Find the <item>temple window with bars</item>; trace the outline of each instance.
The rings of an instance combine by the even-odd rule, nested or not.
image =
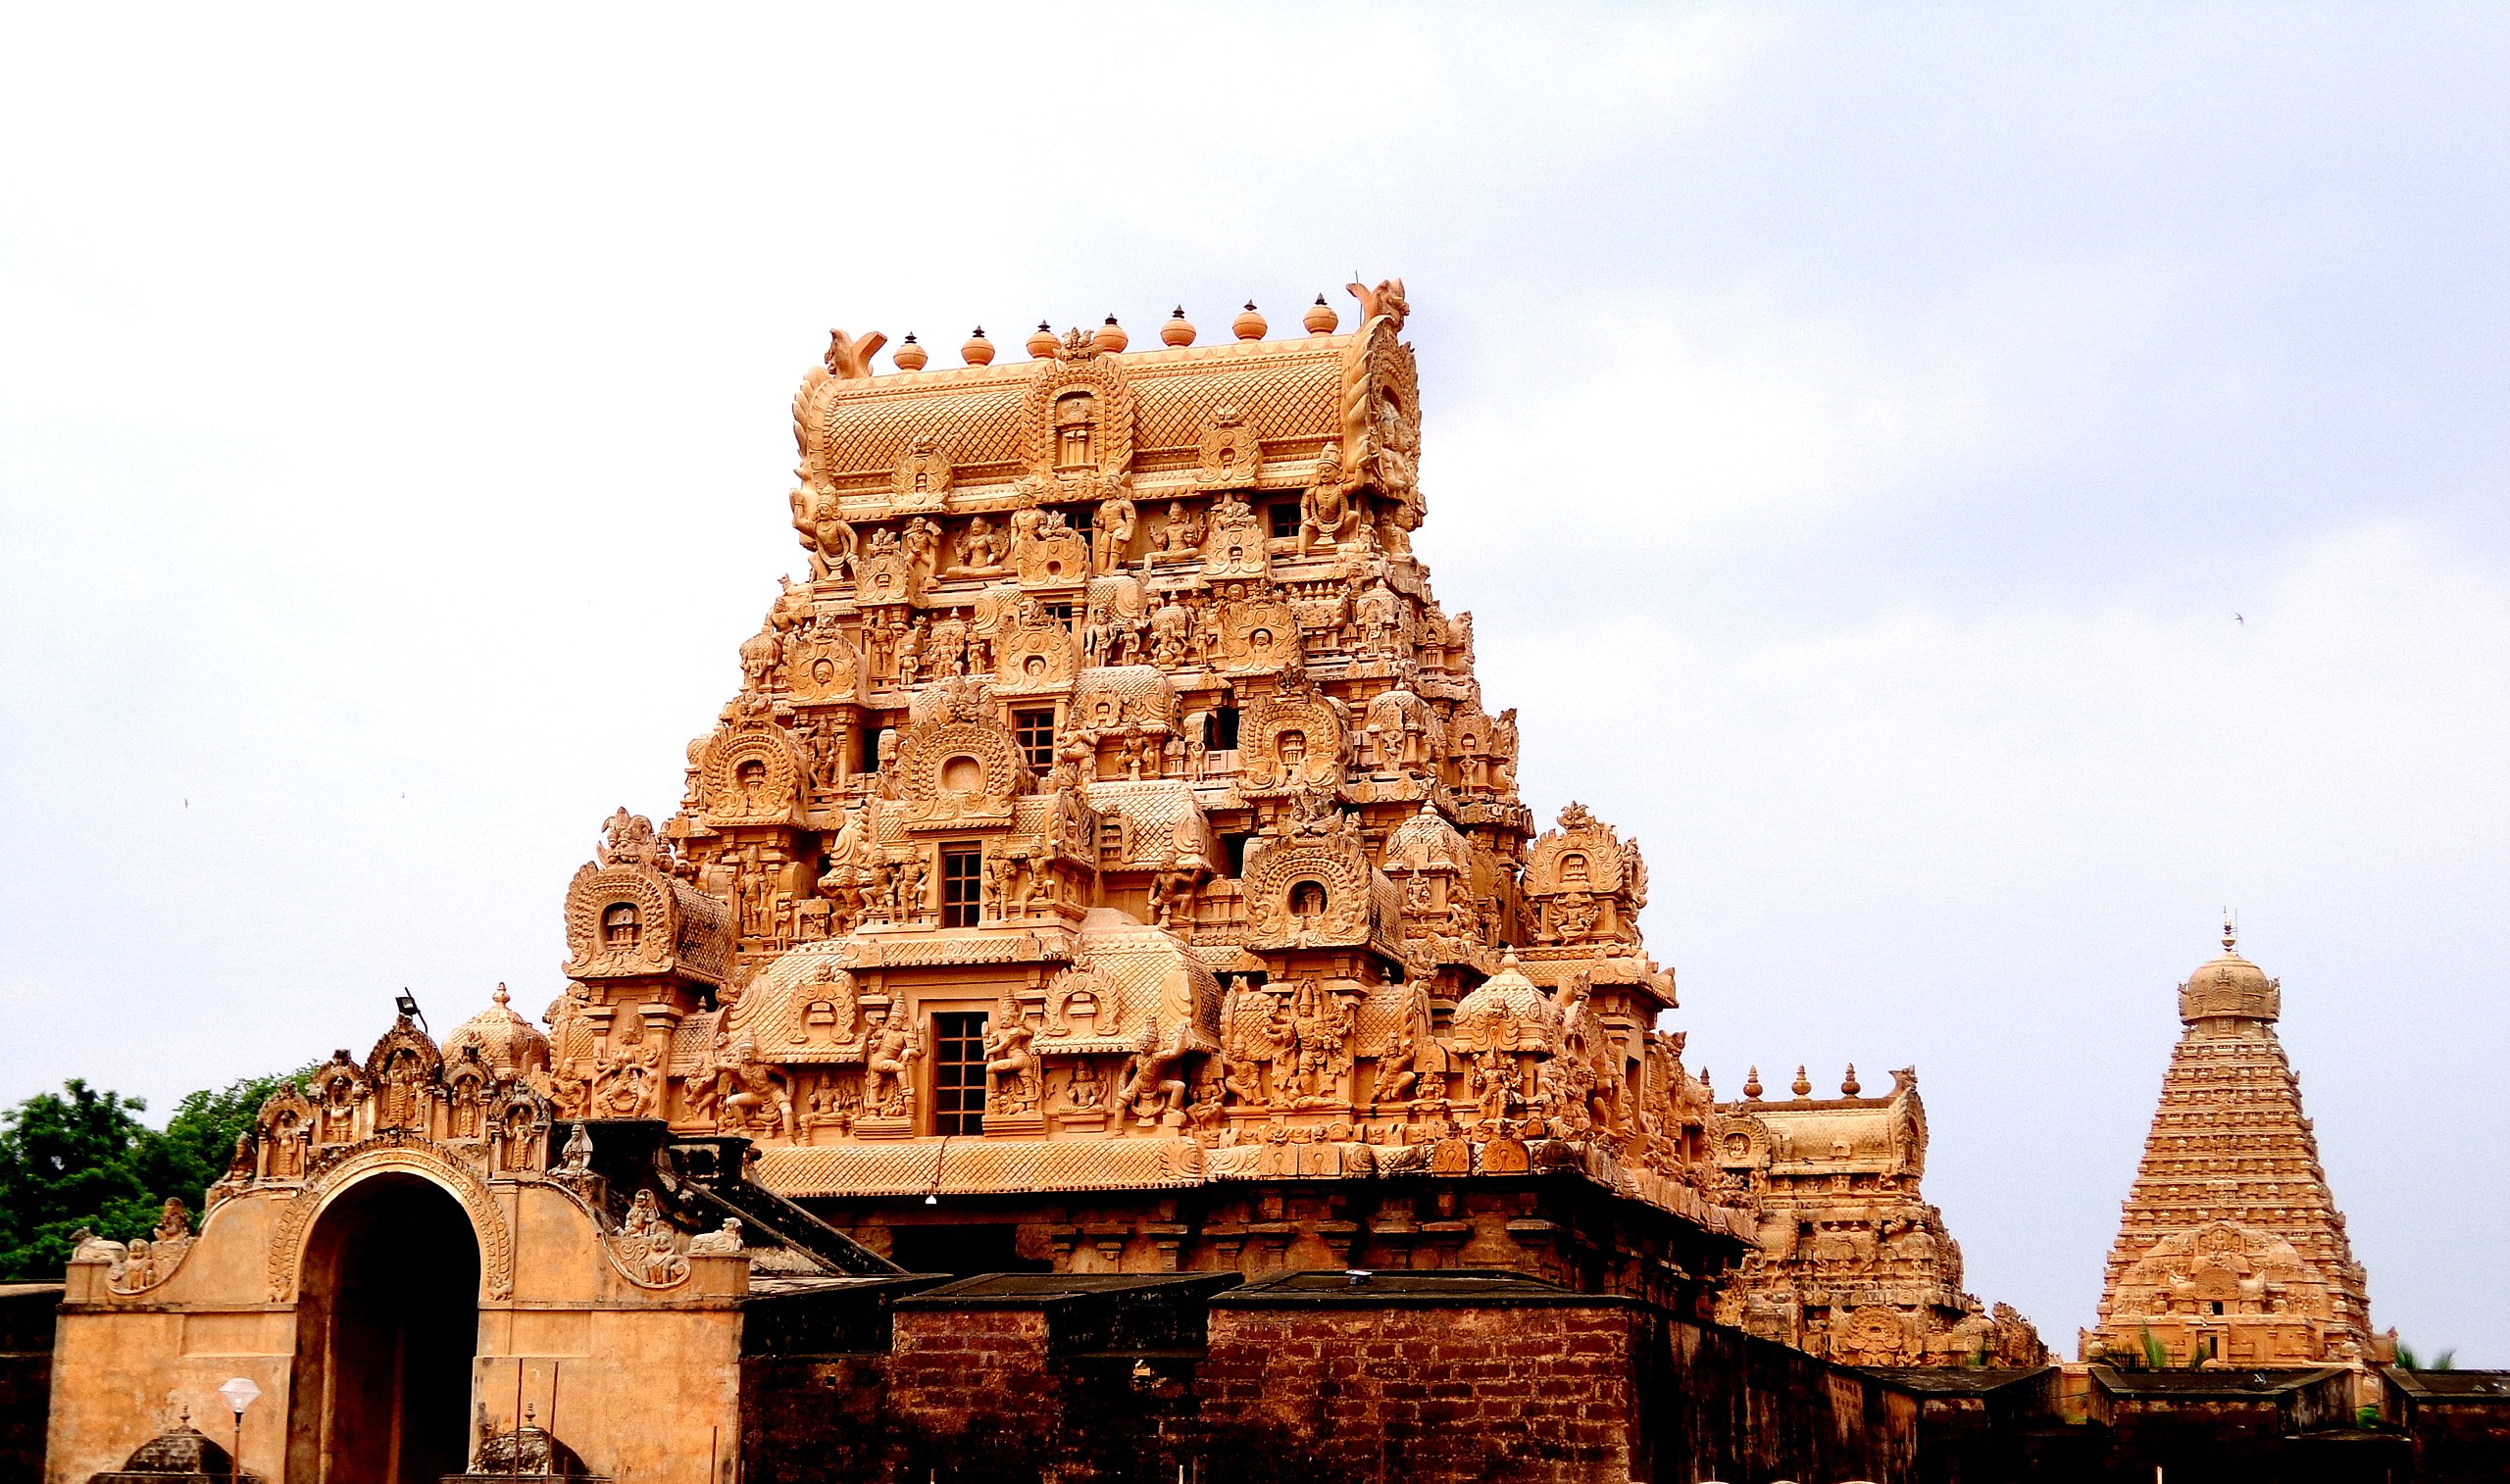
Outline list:
[[[1054,763],[1055,729],[1054,712],[1050,709],[1020,710],[1013,714],[1016,738],[1030,767],[1041,773],[1049,771]]]
[[[980,1135],[985,1098],[984,1039],[987,1017],[983,1012],[964,1013],[941,1012],[932,1015],[933,1044],[935,1133],[939,1135]]]
[[[941,853],[941,925],[945,928],[972,927],[979,924],[981,907],[982,857],[980,847],[974,845],[945,846]]]

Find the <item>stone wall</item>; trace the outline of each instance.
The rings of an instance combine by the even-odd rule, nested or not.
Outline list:
[[[1067,1274],[972,1279],[901,1298],[866,1284],[859,1303],[893,1305],[888,1349],[745,1357],[742,1388],[745,1469],[755,1484],[885,1480],[1174,1480],[1225,1484],[1289,1479],[1611,1481],[1786,1477],[1915,1481],[1918,1399],[1881,1379],[1627,1299],[1567,1293],[1509,1274],[1382,1274],[1358,1284],[1333,1272],[1301,1273],[1223,1291],[1227,1278],[1100,1278],[1088,1289]],[[825,1328],[859,1345],[878,1328],[858,1318]]]
[[[64,1291],[60,1284],[0,1284],[0,1484],[39,1479],[43,1460],[50,1397],[56,1311]]]

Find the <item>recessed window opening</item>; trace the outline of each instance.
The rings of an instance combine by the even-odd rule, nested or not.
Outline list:
[[[933,1015],[935,1133],[940,1135],[980,1134],[982,1130],[985,1074],[982,1045],[987,1021],[987,1014],[979,1013],[937,1013]]]
[[[942,853],[942,927],[947,928],[976,926],[979,923],[981,904],[981,848],[974,845],[944,847]]]
[[[1054,758],[1055,732],[1054,713],[1051,709],[1016,711],[1013,716],[1016,737],[1029,767],[1040,773],[1052,768]]]

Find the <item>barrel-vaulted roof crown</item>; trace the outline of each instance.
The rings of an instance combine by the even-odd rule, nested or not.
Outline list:
[[[1378,318],[1349,334],[1114,353],[1069,343],[1034,361],[868,375],[814,366],[792,406],[801,481],[867,510],[924,493],[974,508],[992,496],[1011,497],[1021,481],[1080,471],[1099,478],[1130,477],[1136,498],[1202,492],[1223,486],[1296,489],[1315,481],[1330,445],[1346,478],[1368,477],[1361,456],[1379,434],[1376,404],[1391,397],[1412,417],[1417,371],[1393,322]]]

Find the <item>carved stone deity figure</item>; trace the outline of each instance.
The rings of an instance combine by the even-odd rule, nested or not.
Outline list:
[[[1180,851],[1173,846],[1165,852],[1160,866],[1154,871],[1148,894],[1148,901],[1156,925],[1162,928],[1172,928],[1176,914],[1180,905],[1190,910],[1196,890],[1211,873],[1211,867],[1199,853]]]
[[[1103,573],[1120,570],[1135,529],[1137,519],[1134,503],[1121,493],[1100,502],[1093,519],[1094,568]]]
[[[1202,538],[1201,520],[1180,502],[1171,501],[1161,534],[1161,554],[1171,560],[1199,556]]]
[[[952,575],[979,575],[1003,570],[1006,541],[1002,532],[982,515],[976,515],[960,535],[955,546],[956,561],[949,570]]]
[[[1117,1107],[1133,1114],[1145,1127],[1155,1121],[1176,1127],[1183,1123],[1183,1106],[1188,1089],[1183,1066],[1188,1054],[1190,1022],[1179,1015],[1164,1029],[1156,1017],[1144,1021],[1127,1079],[1117,1094]]]
[[[1418,1049],[1412,1016],[1407,1015],[1399,1022],[1395,1040],[1379,1060],[1371,1100],[1373,1104],[1398,1104],[1414,1098],[1420,1082]]]
[[[814,581],[846,577],[857,551],[857,537],[851,526],[840,518],[838,498],[833,489],[797,486],[789,495],[793,525],[808,556]]]
[[[728,1055],[719,1054],[716,1065],[719,1093],[716,1115],[719,1128],[745,1129],[758,1121],[766,1121],[788,1141],[795,1137],[795,1110],[782,1073],[759,1061],[755,1043],[745,1036]]]
[[[1042,1097],[1037,1059],[1031,1048],[1035,1032],[1028,1022],[1024,1008],[1015,996],[1005,992],[983,1042],[987,1079],[987,1112],[1008,1114],[1035,1113]]]
[[[638,1189],[617,1239],[620,1255],[647,1285],[666,1286],[678,1283],[689,1274],[688,1263],[677,1249],[676,1233],[663,1215],[650,1188]]]
[[[911,591],[924,591],[938,570],[941,531],[939,525],[929,519],[919,516],[909,519],[904,527],[902,544],[913,580]]]
[[[875,1020],[866,1059],[868,1080],[864,1104],[883,1117],[910,1117],[915,1113],[914,1066],[923,1054],[919,1036],[911,1020],[884,1009]]]
[[[562,1151],[562,1162],[558,1172],[562,1177],[580,1180],[590,1173],[593,1146],[586,1121],[576,1121]]]
[[[1298,549],[1303,556],[1308,550],[1312,539],[1321,539],[1329,547],[1348,540],[1359,519],[1347,496],[1339,443],[1329,443],[1321,453],[1315,477],[1303,495]]]
[[[660,1111],[662,1047],[659,1037],[646,1037],[634,1021],[628,1020],[625,1036],[611,1048],[596,1077],[594,1101],[602,1116],[639,1118],[657,1116]]]

